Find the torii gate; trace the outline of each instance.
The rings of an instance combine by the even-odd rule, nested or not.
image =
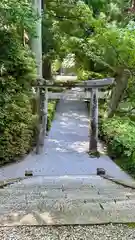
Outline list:
[[[104,79],[90,80],[83,82],[85,81],[75,84],[71,82],[71,86],[73,87],[77,87],[91,90],[91,95],[90,99],[91,103],[90,108],[90,129],[89,148],[89,153],[96,153],[98,152],[97,148],[98,140],[98,89],[103,88],[114,83],[114,78],[106,78]],[[52,83],[52,85],[49,81],[45,81],[44,79],[41,80],[44,80],[42,85],[36,85],[39,87],[41,91],[44,89],[45,89],[45,97],[44,99],[44,94],[42,94],[43,98],[41,99],[40,100],[41,113],[40,118],[42,118],[43,122],[43,125],[41,129],[40,134],[43,138],[45,134],[46,135],[47,118],[48,110],[48,88],[53,88],[57,87],[62,88],[68,88],[65,83],[60,84],[56,82]],[[36,145],[38,145],[37,148],[39,147],[39,144]],[[44,107],[44,103],[45,101],[45,105]],[[87,98],[86,96],[85,99]]]

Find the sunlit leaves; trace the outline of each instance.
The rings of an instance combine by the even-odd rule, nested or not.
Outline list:
[[[107,72],[115,72],[119,68],[126,68],[133,69],[135,62],[134,52],[135,48],[134,31],[129,31],[129,27],[126,26],[131,22],[127,18],[125,21],[124,9],[128,7],[129,2],[120,0],[107,1],[101,0],[80,1],[62,0],[57,1],[55,0],[47,0],[46,5],[45,16],[48,23],[49,19],[49,24],[44,33],[47,36],[44,36],[44,46],[46,46],[46,50],[45,54],[49,53],[51,58],[57,57],[62,59],[69,53],[75,54],[76,61],[85,69],[90,70],[92,60],[95,67],[95,70],[101,68]],[[93,10],[97,8],[98,15],[93,15]]]
[[[33,21],[37,19],[36,13],[33,12],[32,7],[30,1],[26,0],[9,0],[11,1],[5,0],[1,0],[0,3],[0,27],[3,28],[3,27],[8,28],[17,28],[15,29],[22,27],[27,31],[29,31],[31,34],[31,31],[33,31],[35,25],[35,21]]]

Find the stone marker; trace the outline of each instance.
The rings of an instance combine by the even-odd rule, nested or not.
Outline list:
[[[25,176],[33,176],[33,171],[29,170],[26,170],[25,172]]]
[[[105,169],[101,168],[97,168],[97,175],[105,175],[106,174]]]

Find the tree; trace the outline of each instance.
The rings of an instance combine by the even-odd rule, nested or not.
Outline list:
[[[100,0],[84,1],[60,0],[59,3],[55,0],[46,2],[46,18],[48,22],[48,28],[49,32],[48,36],[51,40],[46,51],[45,55],[52,59],[58,58],[62,59],[69,53],[75,54],[76,64],[77,68],[80,68],[86,71],[91,75],[88,76],[98,76],[98,74],[105,76],[116,76],[116,85],[113,89],[112,97],[110,105],[112,113],[110,109],[108,115],[113,116],[122,98],[130,77],[134,72],[134,43],[134,30],[130,30],[133,23],[133,14],[132,16],[124,12],[130,6],[130,2],[127,0],[117,0],[109,1]],[[114,101],[113,95],[118,94]],[[43,46],[46,46],[45,41]],[[127,72],[131,73],[125,75]]]

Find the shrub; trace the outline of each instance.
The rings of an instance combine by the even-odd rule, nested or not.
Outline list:
[[[99,133],[101,138],[107,143],[108,151],[113,158],[119,159],[118,163],[119,162],[121,166],[132,174],[135,174],[135,123],[128,118],[121,118],[117,116],[114,117],[110,119],[108,119],[100,118],[100,129]]]
[[[24,46],[24,28],[30,37],[30,38],[34,35],[35,24],[37,17],[32,10],[31,5],[28,1],[9,1],[2,0],[0,4],[1,6],[1,14],[0,43],[0,164],[18,159],[18,158],[26,153],[31,148],[36,127],[37,119],[36,115],[32,111],[31,100],[33,96],[32,89],[32,83],[36,78],[36,66],[31,51],[27,45]]]
[[[97,79],[104,78],[104,74],[103,76],[102,74],[90,71],[87,71],[82,69],[78,69],[77,72],[78,81],[79,80],[84,80],[82,81],[93,79]]]
[[[36,126],[36,121],[37,117],[32,111],[31,100],[33,96],[32,89],[32,83],[36,78],[35,64],[30,52],[29,48],[22,45],[14,39],[14,35],[11,33],[7,33],[6,37],[4,37],[2,44],[5,45],[10,36],[10,44],[7,44],[6,54],[0,53],[0,66],[2,70],[0,77],[0,164],[2,164],[10,161],[14,161],[24,154],[30,150],[32,145],[34,133]]]
[[[16,159],[24,154],[31,148],[33,136],[34,136],[34,130],[36,127],[36,115],[32,114],[32,109],[30,103],[30,97],[24,93],[18,93],[14,96],[10,96],[10,95],[5,99],[5,103],[1,104],[0,105],[0,161],[1,163],[6,162],[8,162],[12,160],[16,160]]]
[[[55,99],[54,101],[50,101],[48,104],[48,113],[47,126],[47,130],[50,130],[51,126],[51,123],[54,117],[55,112],[56,108],[57,102]]]

